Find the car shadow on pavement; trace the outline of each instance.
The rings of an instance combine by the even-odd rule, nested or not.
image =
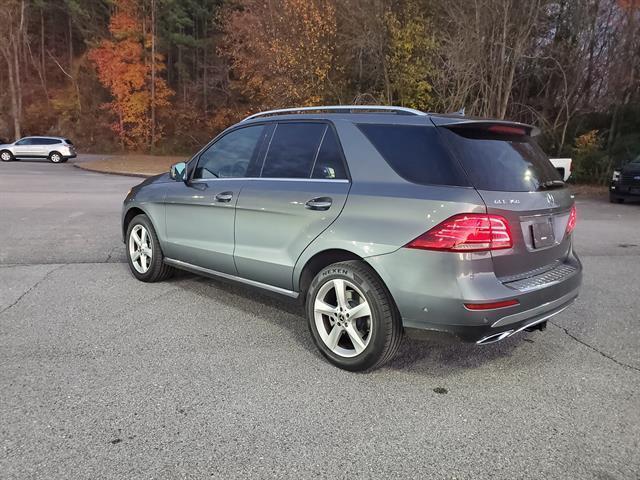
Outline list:
[[[454,336],[446,333],[408,330],[396,356],[384,368],[396,370],[425,370],[431,375],[446,376],[459,369],[475,369],[496,359],[510,356],[524,341],[533,342],[526,334],[491,345],[480,346],[470,343],[463,343]],[[322,358],[311,338],[308,328],[303,307],[298,301],[279,296],[267,294],[256,288],[198,276],[179,271],[176,278],[180,287],[196,295],[220,302],[231,308],[242,310],[246,315],[258,317],[262,320],[286,329],[297,343],[320,359]]]

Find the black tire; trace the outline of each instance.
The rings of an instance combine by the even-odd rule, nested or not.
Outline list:
[[[164,257],[154,228],[148,217],[144,213],[136,216],[132,219],[127,227],[127,232],[125,244],[127,260],[132,273],[138,280],[149,283],[162,281],[171,277],[175,270],[164,263]],[[150,239],[150,247],[152,252],[150,264],[148,270],[143,273],[139,272],[134,266],[130,253],[129,244],[132,230],[138,225],[142,225],[148,232]]]
[[[333,264],[320,271],[313,280],[307,292],[306,301],[306,308],[309,327],[314,341],[319,350],[331,363],[340,368],[351,371],[362,371],[376,369],[392,359],[397,351],[402,339],[403,333],[401,318],[389,291],[374,270],[365,263],[360,261],[346,261]],[[369,305],[371,312],[371,324],[368,343],[361,353],[352,357],[347,357],[336,354],[327,346],[320,336],[316,326],[314,308],[315,300],[323,285],[330,281],[341,278],[350,281],[361,291]]]
[[[619,204],[624,202],[624,198],[614,195],[610,194],[609,199],[611,203],[619,203]]]
[[[5,161],[5,162],[14,161],[15,159],[14,155],[8,150],[3,150],[1,151],[0,152],[0,160]],[[8,153],[8,158],[7,156]]]
[[[63,163],[64,159],[64,158],[59,152],[55,151],[52,152],[51,151],[48,158],[50,162],[58,164]]]

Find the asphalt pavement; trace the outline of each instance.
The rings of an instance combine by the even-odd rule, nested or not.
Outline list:
[[[640,477],[640,204],[612,205],[601,199],[578,199],[579,220],[574,239],[585,268],[583,292],[575,305],[556,317],[545,332],[528,333],[484,347],[460,343],[444,334],[406,337],[396,360],[374,373],[354,374],[336,369],[323,360],[312,343],[301,309],[288,300],[269,297],[255,290],[185,274],[161,284],[137,283],[128,270],[120,237],[120,207],[127,190],[141,179],[85,172],[68,163],[24,162],[0,163],[0,478],[385,478],[631,479]]]

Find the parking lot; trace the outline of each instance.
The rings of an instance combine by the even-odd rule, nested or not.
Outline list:
[[[351,374],[328,365],[312,343],[301,309],[291,301],[270,297],[251,289],[184,274],[163,284],[142,284],[129,274],[120,237],[120,207],[127,190],[141,179],[85,172],[69,163],[57,166],[45,162],[0,163],[0,478],[272,478],[566,478],[625,479],[640,477],[640,204],[610,204],[604,199],[579,198],[576,248],[585,266],[584,287],[576,304],[555,318],[545,332],[524,333],[497,344],[480,347],[435,334],[406,337],[396,360],[370,374]]]

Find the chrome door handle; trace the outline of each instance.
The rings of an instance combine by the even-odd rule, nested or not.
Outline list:
[[[327,210],[331,207],[332,203],[332,199],[328,197],[321,197],[315,198],[310,200],[305,203],[305,208],[316,210]]]
[[[216,201],[221,202],[230,202],[233,197],[233,192],[221,192],[223,193],[216,194],[215,197]]]

